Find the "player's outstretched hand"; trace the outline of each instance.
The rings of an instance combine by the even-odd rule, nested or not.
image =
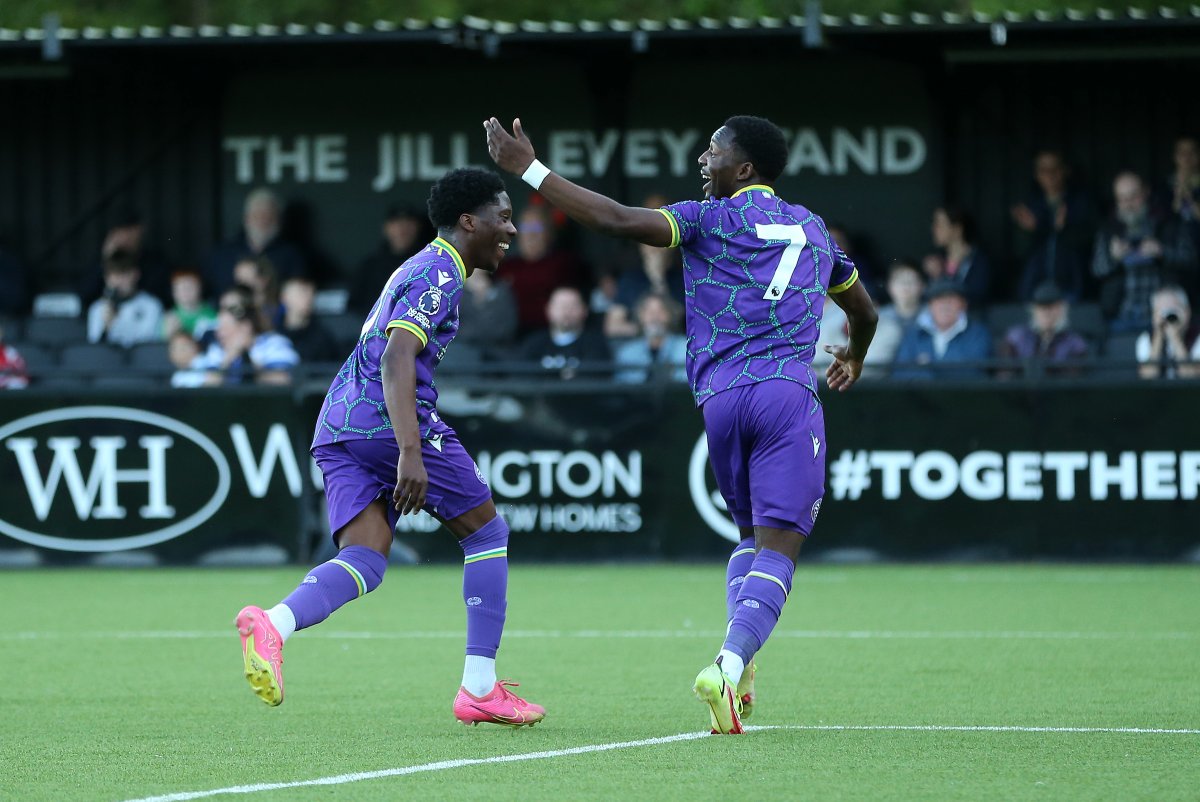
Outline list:
[[[397,482],[393,495],[393,503],[396,510],[402,515],[417,511],[424,507],[428,485],[428,478],[419,449],[419,450],[402,452],[397,465]]]
[[[524,131],[519,118],[513,120],[513,135],[509,134],[503,126],[494,116],[483,122],[485,130],[489,154],[495,163],[503,170],[521,176],[534,160],[536,156],[532,143]]]
[[[834,360],[827,369],[827,385],[830,389],[843,392],[851,388],[861,375],[863,364],[861,360],[850,358],[848,348],[844,346],[825,345],[824,350],[833,356]]]

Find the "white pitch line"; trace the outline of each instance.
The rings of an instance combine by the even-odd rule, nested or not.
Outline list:
[[[630,741],[590,745],[564,749],[484,758],[449,760],[367,772],[358,772],[297,781],[233,786],[202,791],[184,792],[132,799],[126,802],[180,802],[222,795],[248,794],[302,787],[339,785],[371,780],[480,765],[519,762],[648,746],[654,746],[709,737],[708,732],[691,732],[669,736]],[[1200,735],[1200,729],[1093,727],[1057,727],[918,725],[768,725],[746,727],[747,732],[779,730],[804,731],[877,731],[1050,733]]]
[[[1086,641],[1171,640],[1194,640],[1200,638],[1200,632],[1144,631],[1125,632],[1041,631],[967,631],[777,630],[772,637],[793,639],[902,640],[1082,640]],[[232,630],[134,630],[130,631],[92,631],[80,632],[48,631],[0,632],[0,641],[72,639],[101,640],[176,639],[227,639]],[[679,639],[724,637],[724,630],[681,629],[673,630],[507,630],[504,637],[523,639]],[[321,629],[303,633],[301,637],[341,640],[462,639],[463,630],[417,631],[342,631]]]

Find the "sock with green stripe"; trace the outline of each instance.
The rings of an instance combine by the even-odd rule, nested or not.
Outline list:
[[[489,692],[494,684],[494,660],[499,647],[505,621],[508,569],[507,550],[510,530],[502,517],[498,516],[459,542],[464,552],[463,596],[466,607],[467,627],[466,653],[468,657],[464,685],[470,693],[486,685],[485,692]],[[489,683],[486,674],[490,666],[492,676]],[[487,661],[471,660],[470,657],[483,657]]]
[[[791,559],[780,553],[764,548],[759,551],[741,587],[737,600],[737,606],[722,649],[740,657],[743,663],[748,663],[764,644],[777,623],[791,588],[795,567]]]
[[[293,612],[297,631],[319,623],[344,604],[366,594],[380,585],[387,566],[387,557],[365,546],[349,546],[340,550],[337,556],[311,570],[301,583],[282,603]]]

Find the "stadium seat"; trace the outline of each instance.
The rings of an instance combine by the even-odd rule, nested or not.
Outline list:
[[[1131,378],[1137,375],[1136,343],[1140,334],[1136,332],[1130,332],[1110,335],[1104,340],[1101,363],[1095,374],[1106,378]]]
[[[319,316],[318,320],[330,333],[340,349],[349,350],[357,341],[360,335],[365,318],[357,313],[345,313],[336,315]]]
[[[34,317],[27,320],[25,331],[23,336],[26,341],[39,344],[59,347],[73,344],[86,343],[86,323],[80,318],[66,318]]]
[[[58,355],[57,350],[51,347],[35,343],[8,341],[8,344],[15,348],[24,360],[29,372],[35,376],[58,367]]]
[[[444,370],[450,373],[465,373],[470,372],[484,362],[483,352],[477,347],[468,343],[455,342],[446,350],[446,354],[439,366],[439,370]]]
[[[33,302],[33,314],[35,318],[78,318],[82,312],[82,301],[77,294],[69,292],[49,292],[36,295]]]
[[[0,331],[4,332],[0,338],[5,342],[10,343],[21,340],[24,328],[24,322],[21,318],[6,316],[0,316]]]
[[[153,342],[137,344],[129,349],[129,362],[130,366],[142,371],[164,374],[171,372],[175,369],[168,356],[168,346],[164,343]]]
[[[1026,323],[1029,318],[1028,305],[1023,303],[1000,303],[989,306],[984,314],[984,319],[992,334],[1002,338],[1011,327]]]
[[[314,310],[318,316],[340,315],[345,314],[349,295],[349,290],[342,288],[328,288],[316,292],[314,299]]]
[[[100,375],[122,370],[126,364],[126,353],[119,347],[98,343],[77,343],[63,347],[59,359],[59,367],[78,372],[90,372]]]
[[[58,391],[70,391],[83,389],[89,387],[91,383],[89,379],[82,377],[51,374],[32,378],[30,386],[39,389],[50,389]]]
[[[118,375],[107,375],[97,376],[91,385],[97,389],[130,390],[143,390],[169,387],[169,380],[165,378],[157,378],[150,376],[122,374]]]
[[[1099,304],[1095,302],[1084,302],[1073,303],[1069,311],[1070,328],[1076,331],[1092,341],[1102,341],[1106,328],[1104,318]]]

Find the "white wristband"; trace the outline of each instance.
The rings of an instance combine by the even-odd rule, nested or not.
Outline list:
[[[546,176],[550,174],[551,170],[535,158],[526,170],[522,176],[522,180],[529,185],[535,190],[539,189]]]

